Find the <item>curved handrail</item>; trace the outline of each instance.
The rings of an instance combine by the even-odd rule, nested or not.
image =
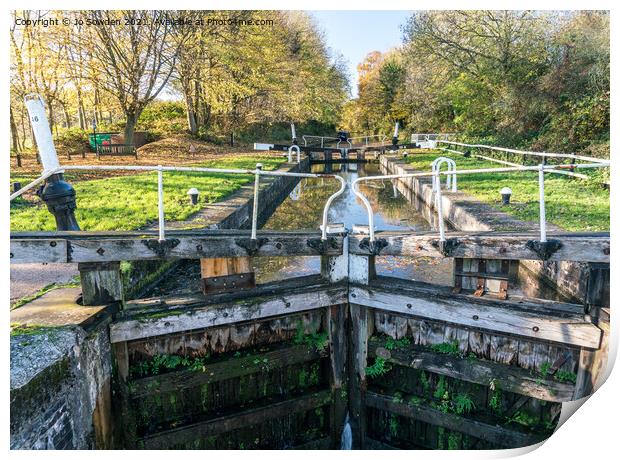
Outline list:
[[[346,183],[345,179],[337,175],[327,176],[328,177],[334,177],[341,181],[341,185],[340,189],[329,197],[324,207],[323,213],[322,235],[321,240],[327,240],[327,234],[328,224],[327,224],[329,209],[333,200],[339,196],[345,191],[346,187]]]
[[[350,140],[348,138],[346,141],[349,145],[350,150],[352,148],[352,144]],[[336,148],[340,148],[340,144],[342,141],[343,140],[338,140],[337,145],[336,143]]]
[[[293,149],[296,149],[297,159],[297,163],[300,163],[300,147],[296,145],[291,145],[288,150],[288,162],[291,163],[292,161],[292,153]]]
[[[431,170],[433,171],[440,170],[442,164],[446,163],[448,166],[448,172],[455,171],[457,170],[456,162],[452,159],[445,157],[437,157],[431,164]],[[451,189],[452,193],[457,191],[457,181],[456,174],[449,175],[448,173],[446,181],[446,188]],[[432,187],[433,185],[433,192],[436,192],[441,185],[436,179],[433,175]]]

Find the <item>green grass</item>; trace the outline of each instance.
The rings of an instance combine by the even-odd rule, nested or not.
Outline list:
[[[607,231],[610,227],[610,209],[609,190],[605,190],[598,183],[556,174],[548,173],[545,177],[545,197],[547,221],[557,225],[568,231]],[[538,172],[513,172],[511,173],[484,173],[458,176],[458,190],[471,195],[521,220],[537,222],[539,218],[538,187]],[[435,153],[411,154],[404,160],[420,171],[430,171],[432,162],[438,155],[454,159],[458,169],[498,168],[504,165],[471,157],[467,158],[462,156],[441,151]],[[501,197],[499,191],[504,187],[510,187],[512,191],[511,205],[506,206],[501,205]]]
[[[117,231],[137,229],[157,220],[157,175],[154,171],[148,173],[79,182],[72,182],[77,194],[77,204],[76,217],[82,230],[99,231],[117,230]],[[206,204],[221,200],[244,185],[253,181],[254,176],[210,173],[164,172],[164,199],[165,217],[167,221],[181,221],[186,219]],[[11,231],[48,231],[55,230],[55,221],[43,203],[36,198],[32,202],[19,198],[10,203]],[[196,166],[241,169],[254,168],[257,162],[261,162],[265,170],[274,170],[284,159],[260,157],[241,157],[209,161]],[[200,192],[198,205],[191,205],[186,190],[195,186]]]

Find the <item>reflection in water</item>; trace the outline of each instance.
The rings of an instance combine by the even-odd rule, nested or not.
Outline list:
[[[330,178],[303,178],[291,195],[278,208],[263,227],[272,230],[318,229],[321,224],[323,207],[328,197],[338,189],[340,183]],[[423,231],[431,230],[428,223],[396,188],[390,180],[363,182],[359,188],[367,197],[373,208],[376,230],[400,230]],[[365,207],[352,191],[351,184],[358,177],[381,175],[379,165],[374,163],[359,163],[313,165],[312,172],[336,173],[347,181],[346,191],[332,203],[329,214],[329,223],[342,223],[350,230],[354,224],[368,225],[368,219]],[[452,259],[443,261],[436,259],[428,260],[385,256],[376,258],[376,267],[378,275],[387,275],[448,285],[452,284]],[[262,283],[276,280],[320,272],[320,257],[278,258],[271,258],[258,258],[253,260],[257,282]]]

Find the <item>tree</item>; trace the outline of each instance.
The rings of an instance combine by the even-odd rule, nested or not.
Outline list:
[[[97,81],[109,95],[117,99],[125,116],[124,143],[132,144],[136,124],[141,113],[147,104],[157,97],[168,82],[175,68],[175,64],[182,41],[171,40],[172,24],[170,16],[166,11],[104,11],[98,10],[81,13],[84,18],[92,16],[100,25],[87,29],[92,32],[89,38],[90,61],[89,66],[101,79]]]

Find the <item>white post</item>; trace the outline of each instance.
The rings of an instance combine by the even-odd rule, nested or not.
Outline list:
[[[24,99],[29,115],[43,169],[44,173],[60,168],[56,150],[53,142],[52,135],[46,113],[43,100],[39,94],[27,94]]]
[[[540,242],[547,242],[546,231],[546,218],[545,201],[544,178],[544,165],[540,163],[539,168],[539,208],[540,230]]]
[[[292,139],[295,140],[296,138],[296,134],[295,127],[294,123],[291,123],[291,125]]]
[[[452,180],[452,192],[457,192],[457,183],[456,164],[453,160],[453,170],[454,172]]]
[[[258,206],[260,173],[260,171],[262,168],[262,164],[258,162],[256,166],[255,177],[254,190],[253,207],[252,222],[251,239],[256,241],[257,235]]]
[[[397,122],[395,123],[394,136],[392,137],[396,138],[398,137],[399,125],[399,123]]]
[[[158,175],[158,210],[159,232],[159,241],[165,241],[165,227],[164,212],[163,189],[163,170],[160,164],[157,171]]]

